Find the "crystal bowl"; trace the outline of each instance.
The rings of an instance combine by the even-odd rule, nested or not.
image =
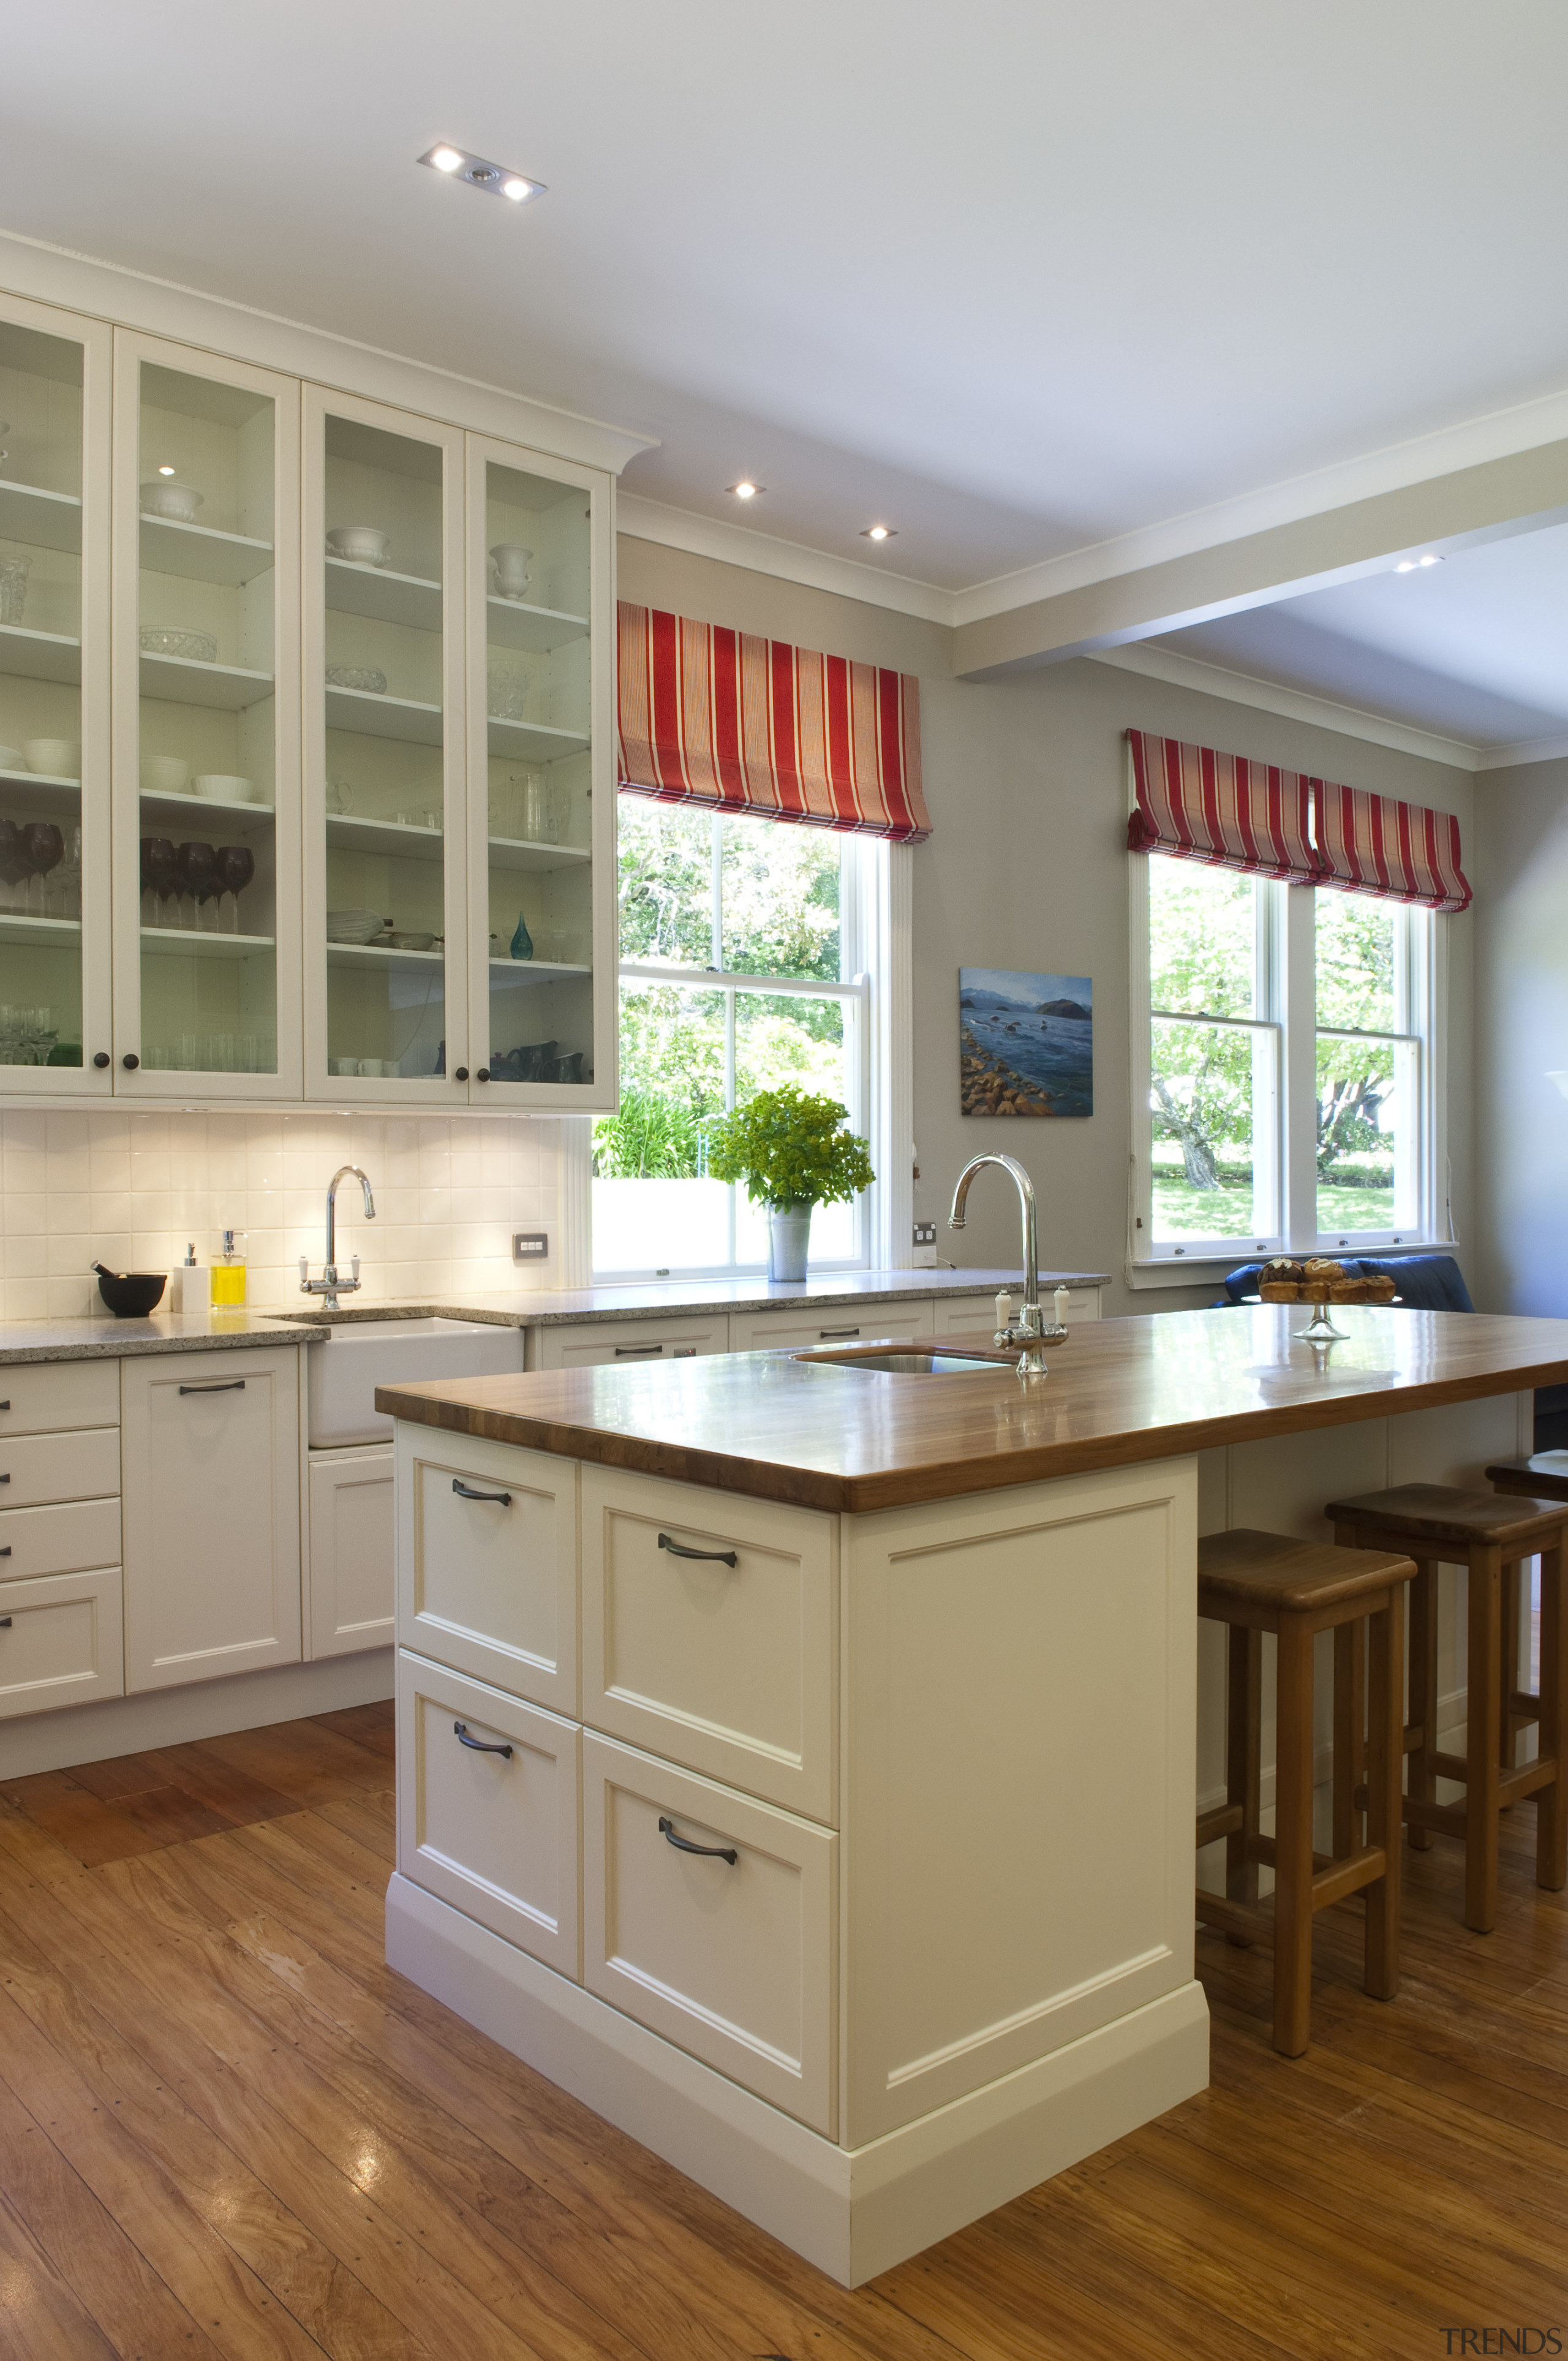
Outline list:
[[[187,628],[144,625],[139,631],[139,645],[143,652],[169,657],[210,664],[216,659],[217,643],[214,634]]]
[[[325,675],[328,685],[345,689],[383,695],[388,686],[385,673],[374,667],[342,664],[327,666]]]
[[[193,522],[204,497],[192,487],[165,479],[156,479],[140,487],[141,508],[144,513],[176,522]]]

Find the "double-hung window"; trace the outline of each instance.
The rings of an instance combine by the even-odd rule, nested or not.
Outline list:
[[[593,1179],[594,1269],[601,1276],[726,1275],[766,1267],[767,1210],[707,1174],[707,1139],[713,1121],[756,1093],[788,1083],[839,1101],[857,1134],[872,1132],[871,1067],[876,893],[888,846],[852,833],[622,796],[620,812],[620,1110],[595,1126]],[[864,1199],[817,1208],[810,1241],[812,1269],[861,1268],[871,1260],[870,1210]]]

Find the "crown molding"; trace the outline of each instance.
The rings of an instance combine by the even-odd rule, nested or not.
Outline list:
[[[0,228],[0,280],[15,293],[370,398],[617,475],[633,456],[658,444],[652,438],[376,346]]]
[[[1478,750],[1473,745],[1204,661],[1148,644],[1136,642],[1090,653],[1085,660],[1107,664],[1318,727],[1468,772],[1487,766]]]
[[[1477,772],[1483,773],[1568,758],[1568,733],[1548,738],[1486,747],[1478,751],[1474,764]]]
[[[621,489],[617,499],[618,529],[630,536],[950,627],[953,620],[953,595],[938,588],[861,561],[835,556],[751,528],[637,496]]]

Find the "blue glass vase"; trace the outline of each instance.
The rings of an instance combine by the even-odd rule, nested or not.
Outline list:
[[[516,961],[531,960],[533,955],[533,942],[527,928],[524,917],[520,910],[516,928],[510,945],[510,957]]]

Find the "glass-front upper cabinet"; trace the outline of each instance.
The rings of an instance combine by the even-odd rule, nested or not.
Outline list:
[[[291,380],[123,332],[116,335],[116,648],[115,664],[117,1080],[122,1094],[177,1095],[197,1076],[204,1100],[297,1095],[300,1088],[299,731],[299,386]]]
[[[595,781],[613,737],[600,711],[610,670],[609,503],[593,474],[473,435],[468,436],[469,789],[470,865],[469,1005],[474,1103],[587,1109],[614,1104],[613,948],[606,921],[614,896],[601,890],[613,864],[613,780]]]
[[[304,684],[306,797],[306,1089],[318,1098],[452,1105],[468,1095],[462,779],[463,719],[462,434],[389,409],[305,388],[305,644],[312,653]]]
[[[8,297],[0,307],[0,1090],[16,1096],[110,1092],[108,621],[110,330]]]

